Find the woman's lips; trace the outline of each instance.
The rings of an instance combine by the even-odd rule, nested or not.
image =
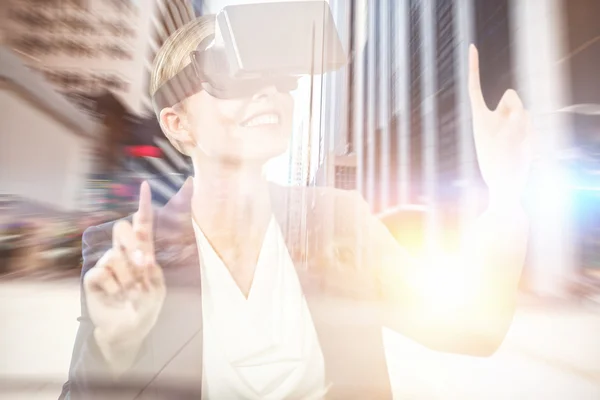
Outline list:
[[[265,113],[261,113],[253,116],[247,119],[240,124],[241,127],[249,128],[270,125],[279,125],[281,119],[279,114],[275,112],[269,112]]]

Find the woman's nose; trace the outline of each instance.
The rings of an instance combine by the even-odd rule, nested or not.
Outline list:
[[[260,101],[268,98],[272,96],[277,93],[277,89],[274,85],[270,85],[261,89],[253,95],[252,100],[255,101]]]

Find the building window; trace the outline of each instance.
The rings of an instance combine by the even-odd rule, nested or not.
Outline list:
[[[335,187],[339,189],[348,190],[356,190],[356,167],[350,166],[335,166]]]
[[[356,21],[356,1],[350,1],[350,18],[349,25],[350,29],[349,40],[349,47],[350,61],[348,65],[347,83],[348,87],[348,113],[346,113],[347,123],[346,150],[345,154],[350,154],[354,152],[354,139],[356,134],[353,119],[353,111],[356,104],[354,89],[356,69],[355,63],[361,61],[356,59],[357,52],[355,27]]]
[[[456,56],[455,52],[456,44],[456,37],[454,27],[454,0],[436,0],[436,51],[437,93],[436,99],[437,107],[437,189],[438,199],[443,203],[457,203],[459,194],[454,184],[459,178],[459,139],[456,121],[457,116],[456,107]]]
[[[134,0],[107,0],[107,1],[112,7],[114,9],[120,12],[129,12],[129,13],[137,11],[137,5],[138,1]],[[85,0],[75,0],[78,1],[87,1]]]
[[[374,146],[374,154],[375,158],[373,175],[374,197],[372,200],[373,211],[377,212],[381,208],[382,200],[382,168],[381,162],[384,149],[383,150],[382,141],[383,131],[382,127],[385,122],[381,120],[381,112],[380,107],[384,107],[388,106],[381,98],[379,79],[375,79],[374,99],[370,100],[374,103],[374,108],[370,111],[374,112],[375,129],[374,136],[374,143],[369,143],[370,146]],[[384,54],[382,54],[380,43],[382,39],[381,25],[383,16],[381,2],[386,0],[375,1],[375,39],[373,45],[375,46],[374,57],[370,62],[374,63],[374,71],[377,78],[381,77],[382,70],[384,59]]]
[[[94,35],[102,36],[107,35],[126,39],[135,37],[135,31],[132,27],[138,22],[129,15],[125,14],[118,18],[106,19],[93,14],[85,7],[81,8],[79,12],[62,12],[60,7],[46,7],[29,4],[28,6],[20,3],[20,6],[12,8],[8,13],[10,20],[30,29],[34,32],[38,32],[43,31],[44,34]]]
[[[135,31],[130,27],[131,23],[123,20],[103,20],[98,23],[98,30],[111,36],[121,38],[131,38],[135,37]]]
[[[368,86],[369,82],[368,75],[368,68],[369,62],[368,51],[363,51],[363,59],[358,62],[363,62],[363,71],[365,71],[365,75],[362,83],[363,85],[364,100],[358,105],[363,107],[363,124],[362,128],[363,144],[362,163],[363,163],[362,188],[367,188],[368,187],[367,183],[369,174],[367,173],[368,159],[368,133],[370,128],[368,125],[369,105],[368,95]],[[369,42],[373,38],[368,38],[365,43],[365,49],[368,49]]]
[[[397,205],[399,202],[399,187],[400,183],[399,164],[399,140],[400,130],[398,110],[399,110],[399,97],[397,92],[398,84],[400,77],[397,43],[399,30],[404,28],[399,25],[397,7],[404,7],[404,4],[393,0],[389,1],[388,25],[390,29],[389,35],[390,35],[389,49],[390,59],[390,80],[388,84],[390,88],[390,102],[389,107],[390,111],[389,132],[390,139],[388,152],[389,156],[389,205]]]
[[[409,0],[409,35],[410,39],[409,44],[410,69],[409,73],[410,85],[410,159],[409,163],[410,185],[410,202],[417,204],[422,203],[423,189],[423,150],[422,107],[422,69],[421,55],[423,44],[421,33],[421,26],[422,4],[421,0]]]
[[[57,87],[60,92],[75,92],[92,94],[97,92],[102,89],[106,89],[115,92],[128,92],[130,83],[123,79],[116,74],[108,72],[104,73],[91,73],[88,71],[78,71],[52,70],[46,69],[41,71],[49,82]]]
[[[130,51],[129,51],[122,46],[118,44],[107,44],[103,46],[103,53],[109,58],[119,60],[132,60],[133,56]]]

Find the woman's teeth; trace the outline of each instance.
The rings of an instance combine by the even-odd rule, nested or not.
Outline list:
[[[242,124],[243,127],[255,127],[265,125],[272,125],[279,124],[280,120],[278,114],[263,114],[250,119]]]

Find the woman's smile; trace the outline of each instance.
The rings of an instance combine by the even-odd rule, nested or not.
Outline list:
[[[240,124],[241,126],[246,128],[255,127],[260,127],[270,125],[279,125],[281,120],[279,113],[275,112],[265,112],[251,117],[247,119]]]

